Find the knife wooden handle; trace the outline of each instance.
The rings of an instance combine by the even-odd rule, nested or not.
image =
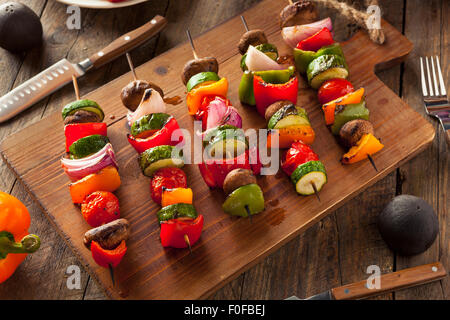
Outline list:
[[[366,287],[367,281],[362,281],[336,288],[330,290],[336,300],[355,299],[359,299],[394,291],[395,290],[402,289],[438,280],[447,277],[447,272],[440,262],[424,265],[423,265],[383,275],[380,276],[380,289],[369,289]]]
[[[150,21],[138,28],[120,37],[98,52],[92,55],[89,59],[92,63],[94,68],[97,68],[111,61],[129,51],[142,44],[161,31],[166,25],[167,21],[164,17],[157,15]]]

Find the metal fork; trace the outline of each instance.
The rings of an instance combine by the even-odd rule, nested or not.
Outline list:
[[[421,83],[425,108],[428,115],[435,117],[439,120],[446,134],[446,139],[448,147],[450,147],[450,107],[440,66],[438,56],[436,56],[434,61],[432,56],[431,58],[425,57],[426,75],[425,75],[423,59],[424,58],[420,57],[421,79]],[[430,66],[429,59],[431,62],[431,73],[430,70]]]

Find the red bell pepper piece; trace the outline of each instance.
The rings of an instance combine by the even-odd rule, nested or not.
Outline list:
[[[318,155],[311,149],[311,147],[304,143],[299,141],[300,142],[294,142],[291,146],[286,152],[283,158],[281,165],[284,172],[290,176],[295,170],[299,165],[305,163],[309,161],[319,161]]]
[[[196,219],[186,218],[179,218],[161,222],[161,229],[160,233],[161,243],[163,247],[183,248],[187,248],[189,246],[185,238],[186,236],[189,243],[191,247],[200,239],[201,233],[203,227],[204,221],[203,215],[199,215]]]
[[[76,141],[87,136],[94,135],[98,135],[107,136],[107,127],[106,123],[84,123],[70,124],[66,125],[64,129],[65,133],[66,141],[66,152],[69,152],[69,147]]]
[[[328,28],[324,27],[323,29],[308,38],[305,39],[301,41],[297,44],[297,48],[304,51],[316,51],[325,46],[333,44],[334,42],[332,35]]]
[[[225,159],[221,160],[217,159],[205,159],[203,163],[199,164],[199,169],[206,184],[211,188],[222,188],[225,178],[229,172],[235,169],[240,168],[251,170],[253,170],[255,174],[259,173],[260,169],[257,164],[253,167],[250,165],[249,156],[249,152],[247,151],[232,159]]]
[[[175,130],[179,129],[179,126],[175,118],[171,118],[164,126],[163,128],[155,133],[151,136],[147,138],[142,139],[140,138],[136,138],[129,134],[126,136],[129,142],[135,149],[139,154],[143,153],[147,149],[162,145],[168,145],[175,146],[183,141],[183,135],[173,141],[172,140],[172,135]]]
[[[106,268],[112,267],[114,268],[118,266],[121,261],[127,250],[125,240],[123,240],[118,247],[112,250],[107,250],[102,248],[97,242],[93,241],[91,243],[91,250],[92,256],[95,262],[100,266]]]
[[[291,101],[294,105],[297,103],[298,87],[298,79],[296,76],[292,78],[287,82],[283,84],[275,84],[267,83],[259,76],[255,75],[253,81],[254,89],[254,93],[256,104],[257,111],[264,117],[266,108],[273,103],[277,101],[283,100],[287,100]]]

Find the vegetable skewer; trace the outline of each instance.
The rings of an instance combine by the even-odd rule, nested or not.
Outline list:
[[[277,146],[272,145],[272,138],[278,139],[278,148],[292,148],[293,143],[297,141],[302,141],[308,144],[312,144],[314,140],[315,135],[308,118],[305,110],[295,106],[297,100],[298,88],[298,82],[293,82],[293,80],[297,81],[293,67],[283,70],[279,70],[278,64],[272,60],[277,58],[278,54],[276,47],[266,42],[267,43],[261,43],[254,47],[249,46],[247,52],[242,56],[241,69],[244,64],[249,68],[242,77],[239,90],[241,103],[252,104],[247,97],[255,95],[255,102],[263,100],[261,97],[268,96],[269,102],[259,106],[255,103],[259,111],[266,118],[269,131],[266,145],[270,148]],[[326,174],[320,171],[314,174],[312,171],[302,171],[306,178],[301,177],[291,178],[292,182],[296,185],[296,189],[298,193],[304,195],[315,194],[320,203],[320,199],[318,192],[326,181]],[[270,86],[278,86],[279,94],[275,95],[271,90]],[[239,42],[239,49],[247,38],[244,33]],[[248,34],[248,26],[243,16],[240,17]],[[262,62],[256,63],[252,63],[251,59],[257,59]],[[251,51],[260,53],[250,55]],[[275,56],[272,55],[273,51],[277,53]],[[313,152],[309,148],[306,152]],[[313,179],[320,179],[317,183]],[[247,85],[249,81],[253,86]],[[299,166],[303,163],[295,163]],[[288,174],[291,176],[294,170]],[[309,179],[305,185],[305,179]],[[304,147],[299,150],[306,150]],[[312,170],[314,166],[308,169]],[[250,81],[247,79],[254,79]]]
[[[344,145],[352,147],[342,158],[342,163],[347,164],[357,162],[367,158],[374,169],[379,172],[371,155],[382,149],[383,145],[373,136],[373,127],[368,121],[370,111],[366,108],[363,95],[364,88],[354,91],[352,84],[346,80],[348,73],[348,69],[343,52],[339,44],[333,40],[331,19],[327,18],[313,23],[310,18],[315,16],[317,20],[317,13],[312,2],[305,0],[296,3],[297,7],[291,11],[288,5],[280,15],[281,19],[286,12],[290,11],[297,22],[295,26],[282,26],[282,35],[287,44],[294,47],[294,56],[296,68],[300,73],[305,74],[311,87],[318,90],[318,97],[325,115],[325,119],[333,134],[340,136],[340,142]]]
[[[144,175],[151,177],[150,189],[152,199],[163,207],[157,213],[160,229],[161,244],[165,247],[188,248],[192,254],[192,246],[199,240],[203,224],[203,215],[198,215],[192,203],[192,190],[187,186],[185,173],[179,168],[185,165],[181,155],[177,155],[180,150],[176,147],[184,141],[181,134],[178,139],[173,140],[173,136],[179,128],[178,124],[174,117],[166,113],[166,106],[156,85],[152,84],[153,88],[148,88],[143,92],[140,103],[135,109],[131,108],[128,117],[131,132],[127,135],[129,143],[134,147],[139,154],[139,161],[141,169]],[[138,82],[131,58],[128,54],[127,59],[134,78],[134,83]],[[135,98],[139,96],[141,92],[134,92]],[[130,84],[122,90],[129,90]]]
[[[195,59],[187,62],[183,70],[182,79],[187,79],[186,83],[188,92],[187,101],[189,113],[202,122],[203,131],[201,135],[207,156],[199,166],[200,171],[204,180],[210,188],[222,188],[228,195],[222,207],[227,214],[249,218],[252,223],[252,215],[264,211],[264,198],[261,188],[257,185],[255,174],[259,174],[261,167],[257,155],[250,151],[248,142],[242,129],[242,118],[227,98],[228,83],[226,78],[221,78],[217,75],[218,67],[217,60],[211,57],[216,62],[210,65],[202,63],[196,52],[195,46],[188,29],[187,36]],[[210,66],[217,66],[213,70]]]
[[[112,147],[107,137],[107,125],[103,123],[104,115],[103,111],[98,104],[90,100],[81,100],[76,76],[72,76],[73,84],[76,97],[76,101],[70,103],[63,108],[63,119],[65,124],[66,150],[71,157],[61,159],[62,166],[72,182],[69,186],[73,203],[81,205],[81,212],[85,221],[94,228],[85,233],[85,243],[87,248],[91,250],[94,261],[101,266],[109,269],[113,285],[115,285],[113,269],[119,264],[127,250],[125,242],[129,235],[129,223],[124,219],[120,219],[119,202],[112,192],[120,186],[120,178],[117,171],[118,167]],[[124,225],[123,232],[117,233],[118,219],[122,220]],[[108,233],[101,231],[108,229]]]

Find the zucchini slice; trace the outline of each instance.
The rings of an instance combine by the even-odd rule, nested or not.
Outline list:
[[[220,77],[214,72],[210,71],[208,72],[201,72],[191,77],[186,85],[187,92],[189,92],[198,85],[202,83],[212,81],[212,82],[219,81]]]
[[[96,134],[97,135],[92,135],[84,137],[76,141],[69,147],[69,151],[72,159],[80,159],[86,157],[95,153],[101,150],[105,145],[109,143],[109,139],[104,136]]]
[[[307,71],[307,76],[309,84],[312,88],[317,89],[321,86],[324,81],[334,78],[341,78],[346,79],[348,76],[348,72],[346,64],[344,58],[340,56],[336,55],[323,55],[313,60],[308,66]]]
[[[287,127],[291,126],[304,125],[310,125],[310,123],[306,112],[304,108],[297,107],[293,104],[290,104],[283,107],[273,114],[273,115],[269,120],[268,125],[268,129],[278,129]]]
[[[320,191],[325,183],[327,182],[327,176],[325,168],[321,161],[309,161],[298,166],[291,175],[291,181],[294,183],[297,193],[301,195],[310,195],[314,194],[314,189],[312,183],[316,186],[317,191]]]
[[[96,114],[99,116],[99,120],[100,122],[104,120],[104,113],[100,106],[94,101],[86,99],[74,101],[64,106],[64,107],[62,111],[62,116],[63,120],[68,116],[73,114],[77,111],[79,110],[83,110],[91,112]]]
[[[181,150],[173,146],[161,145],[147,150],[142,153],[139,157],[139,163],[143,174],[147,176],[152,177],[154,173],[159,169],[167,167],[180,167],[184,166],[184,162],[181,154]]]
[[[209,144],[205,147],[206,156],[216,158],[221,154],[223,158],[230,159],[228,158],[233,158],[245,152],[248,147],[247,140],[244,133],[242,129],[234,128],[224,128],[221,130],[219,130]]]
[[[178,203],[177,204],[173,204],[162,208],[162,209],[157,212],[157,215],[159,222],[165,221],[182,217],[190,218],[194,219],[198,216],[197,212],[195,208],[192,204]]]
[[[339,43],[336,42],[332,44],[321,48],[316,52],[312,51],[306,51],[296,48],[294,50],[294,56],[296,68],[300,74],[305,74],[309,65],[311,61],[320,56],[325,55],[336,55],[341,56],[345,60],[343,51]]]
[[[131,134],[135,137],[139,137],[147,131],[158,130],[162,129],[162,128],[167,122],[171,116],[165,113],[154,113],[152,114],[148,114],[143,116],[134,122],[131,127]]]

